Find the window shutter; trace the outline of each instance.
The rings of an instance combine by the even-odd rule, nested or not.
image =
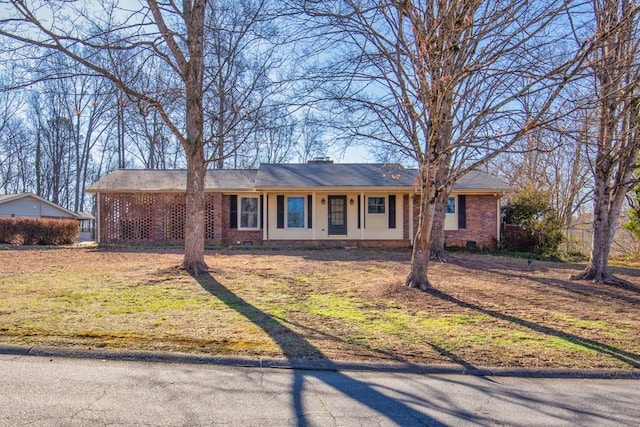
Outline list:
[[[230,222],[229,227],[232,229],[237,229],[238,227],[238,211],[237,213],[238,204],[237,195],[231,195],[229,199],[230,201],[230,210],[229,208],[230,216]]]
[[[312,195],[308,195],[307,198],[307,205],[308,219],[308,223],[307,225],[309,229],[313,228],[313,224],[312,211],[313,211],[312,207],[313,199]]]
[[[464,195],[458,195],[458,228],[466,229],[466,196]]]
[[[284,199],[284,195],[277,195],[277,228],[280,228],[278,229],[284,228],[284,207],[285,203]]]
[[[359,194],[357,197],[357,207],[358,211],[357,216],[357,228],[360,229],[361,227],[361,217],[362,213],[361,204],[361,197]]]
[[[396,227],[396,196],[394,195],[389,195],[388,200],[388,225],[389,229],[395,229]]]
[[[263,229],[264,227],[264,195],[260,195],[260,199],[259,203],[260,209],[259,208],[260,222],[260,229]]]

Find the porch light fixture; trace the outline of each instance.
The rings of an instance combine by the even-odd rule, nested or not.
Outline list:
[[[350,200],[350,205],[354,205],[354,200],[352,197]]]
[[[322,197],[321,204],[324,205],[326,204],[326,200],[323,198]]]

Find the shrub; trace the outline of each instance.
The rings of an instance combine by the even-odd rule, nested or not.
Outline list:
[[[505,227],[502,236],[502,247],[513,252],[529,252],[540,255],[557,255],[559,246],[563,240],[562,225],[554,209],[550,207],[549,197],[548,193],[532,187],[528,187],[518,191],[503,209]]]
[[[0,218],[0,243],[16,245],[60,245],[72,243],[77,238],[79,231],[79,225],[78,221],[71,219],[28,218],[27,218]]]

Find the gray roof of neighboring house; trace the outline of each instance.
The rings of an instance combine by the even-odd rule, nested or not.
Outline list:
[[[35,194],[31,193],[17,193],[11,194],[0,195],[0,204],[8,203],[12,201],[21,199],[26,198],[30,198],[38,201],[50,206],[55,209],[59,210],[77,219],[96,219],[90,214],[81,212],[81,213],[74,212],[47,200]]]
[[[413,189],[416,185],[417,169],[409,169],[393,164],[354,164],[309,163],[305,164],[261,164],[258,170],[207,170],[205,189],[223,191],[242,191],[280,189],[347,188],[394,188]],[[120,169],[112,172],[92,185],[87,191],[93,193],[100,191],[123,192],[149,192],[186,191],[186,170],[130,170]],[[510,191],[509,185],[485,172],[472,171],[462,177],[454,186],[454,191]]]
[[[92,185],[87,191],[93,193],[100,191],[129,192],[129,191],[146,192],[186,191],[186,170],[159,170],[155,169],[135,170],[119,169],[112,172]],[[205,190],[254,190],[257,170],[208,170],[206,177]]]

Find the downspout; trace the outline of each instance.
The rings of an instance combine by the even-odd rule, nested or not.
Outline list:
[[[501,239],[501,200],[503,196],[504,198],[504,193],[499,197],[497,198],[496,203],[497,208],[496,213],[496,218],[497,230],[496,236],[497,244],[500,245]]]
[[[101,226],[100,228],[101,220],[100,198],[100,194],[99,192],[100,191],[96,192],[96,224],[95,231],[96,235],[95,237],[96,243],[100,244],[101,242]]]
[[[411,246],[413,246],[414,242],[414,206],[415,194],[411,194],[409,197],[409,202],[410,200],[409,207],[409,238]]]

